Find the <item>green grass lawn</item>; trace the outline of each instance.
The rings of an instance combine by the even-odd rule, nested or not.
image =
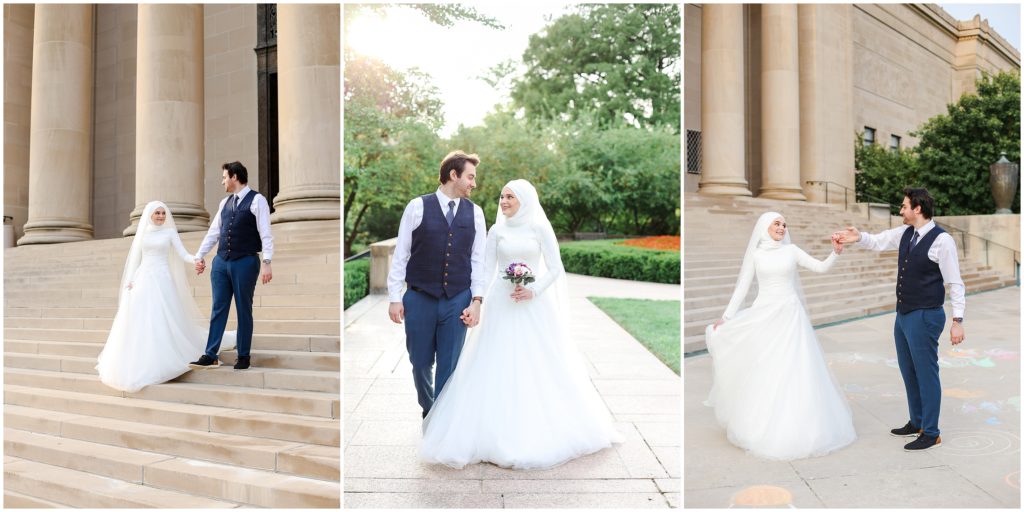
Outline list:
[[[680,374],[680,300],[653,300],[588,297],[588,299],[613,319],[677,374]]]

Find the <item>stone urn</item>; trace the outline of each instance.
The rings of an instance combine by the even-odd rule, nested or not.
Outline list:
[[[997,209],[995,214],[1012,214],[1011,207],[1015,196],[1018,190],[1019,170],[1019,166],[1007,160],[1005,151],[1001,155],[1000,160],[990,166],[990,182],[991,190]]]

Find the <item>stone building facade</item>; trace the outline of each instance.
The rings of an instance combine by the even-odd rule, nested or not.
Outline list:
[[[1020,52],[979,18],[959,22],[935,4],[686,4],[684,12],[684,126],[687,136],[687,158],[684,191],[720,195],[741,195],[793,200],[824,201],[824,188],[807,181],[828,181],[854,188],[854,140],[858,132],[887,147],[913,147],[918,141],[909,133],[964,94],[974,91],[974,82],[985,71],[1020,70]]]
[[[181,231],[205,230],[223,196],[220,165],[238,159],[249,169],[249,186],[269,196],[274,210],[271,222],[340,219],[340,5],[260,4],[164,4],[40,5],[4,4],[4,215],[12,217],[18,245],[112,238],[133,235],[145,203],[160,199],[170,206]]]

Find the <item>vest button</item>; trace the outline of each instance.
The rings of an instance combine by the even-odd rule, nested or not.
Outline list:
[[[446,253],[446,257],[449,257],[450,255],[450,253]]]
[[[450,241],[448,244],[448,247],[451,247],[452,245],[452,244]]]
[[[448,284],[446,281],[442,284],[445,286],[449,285]]]

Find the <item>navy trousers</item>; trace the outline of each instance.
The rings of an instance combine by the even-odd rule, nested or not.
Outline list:
[[[219,257],[214,257],[211,266],[212,308],[209,334],[205,354],[213,359],[217,359],[224,331],[226,326],[232,298],[235,302],[237,319],[237,356],[250,356],[253,328],[252,306],[255,287],[260,273],[260,259],[256,254],[232,260],[225,260]]]
[[[424,413],[428,412],[457,365],[466,337],[467,327],[460,318],[463,310],[469,306],[472,298],[471,290],[467,289],[449,298],[438,299],[420,291],[408,289],[403,297],[403,304],[405,311],[406,344],[409,355],[418,401]],[[435,358],[437,365],[434,373]]]
[[[925,435],[939,436],[938,421],[942,394],[939,376],[938,355],[938,341],[945,325],[945,313],[941,307],[911,311],[905,314],[897,313],[894,329],[895,344],[899,366],[906,389],[911,423],[921,429]]]

